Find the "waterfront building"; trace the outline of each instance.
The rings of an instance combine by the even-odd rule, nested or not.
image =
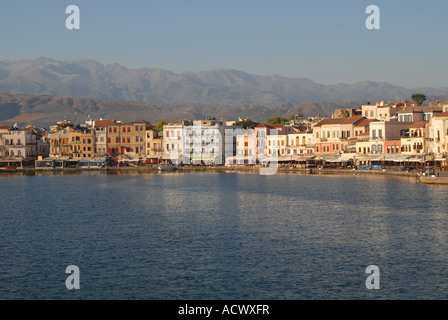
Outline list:
[[[369,122],[365,122],[366,118],[361,116],[356,117],[347,118],[323,119],[313,127],[313,133],[315,145],[314,148],[314,152],[323,154],[348,152],[349,139],[355,136],[355,131],[359,134],[359,132],[365,130]],[[356,125],[363,123],[365,125],[358,130],[355,129]]]
[[[70,156],[72,151],[72,147],[70,143],[70,133],[74,132],[77,130],[70,126],[63,128],[59,127],[61,126],[53,127],[55,131],[48,134],[48,138],[50,141],[50,157],[57,158],[64,157],[68,159]]]
[[[312,132],[300,131],[296,133],[288,133],[287,138],[286,155],[305,155],[305,154],[309,155],[314,153],[314,137]]]
[[[384,141],[384,153],[389,154],[401,154],[402,146],[402,141],[398,139],[396,140],[392,140]]]
[[[365,133],[370,131],[370,123],[375,119],[368,119],[364,117],[365,118],[361,121],[355,124],[354,125],[354,130],[353,128],[354,133],[354,137],[358,137],[357,136]]]
[[[124,155],[129,160],[137,161],[145,157],[146,143],[146,130],[150,127],[150,123],[143,120],[132,122],[120,122],[118,121],[106,124],[107,132],[107,146],[108,154],[113,156]]]
[[[442,157],[446,157],[448,152],[448,112],[444,112],[433,117],[429,124],[429,134],[431,138],[432,144],[430,148],[430,153],[440,158]]]
[[[47,135],[46,134],[42,134],[40,139],[37,139],[36,144],[36,153],[37,157],[45,158],[49,157],[50,151],[50,141]]]
[[[281,132],[280,134],[272,135],[267,135],[266,139],[267,145],[267,156],[269,157],[277,155],[278,156],[285,156],[286,154],[286,150],[288,141],[288,137],[285,133]]]
[[[11,128],[9,125],[4,125],[6,126],[0,126],[0,151],[2,150],[1,145],[2,147],[2,138],[3,134],[7,134]],[[1,156],[1,151],[0,153],[0,158]]]
[[[69,158],[74,160],[89,159],[93,159],[95,156],[95,143],[94,145],[95,137],[95,132],[92,128],[91,130],[87,129],[88,130],[77,131],[79,130],[71,130],[69,133],[69,137],[70,151]]]
[[[385,152],[385,142],[390,141],[396,141],[400,140],[402,136],[407,136],[409,131],[409,127],[415,123],[412,122],[402,122],[395,120],[386,121],[382,120],[375,120],[370,123],[370,154],[381,154]]]
[[[174,163],[195,164],[213,164],[218,165],[225,164],[225,157],[232,157],[236,155],[236,138],[238,134],[236,131],[242,132],[242,128],[238,126],[227,126],[224,121],[218,120],[212,117],[203,120],[191,121],[185,121],[167,124],[163,128],[163,138],[164,152],[163,159],[168,160]]]
[[[1,154],[2,160],[0,166],[6,166],[10,163],[14,162],[18,166],[25,166],[31,164],[36,160],[37,156],[36,141],[36,137],[31,131],[27,130],[22,130],[14,128],[5,133],[3,133],[1,139]]]
[[[409,132],[406,133],[406,135],[401,137],[401,153],[404,155],[420,155],[429,153],[429,139],[427,130],[427,126],[428,122],[426,121],[421,121],[409,126]]]
[[[163,153],[163,133],[158,131],[151,127],[146,129],[145,155],[148,162],[153,163],[158,163],[162,159]]]
[[[184,130],[184,126],[192,126],[193,122],[188,120],[177,122],[171,122],[163,126],[163,151],[164,153],[162,159],[168,161],[175,157],[177,159],[182,157]],[[190,154],[190,149],[187,150]],[[190,162],[188,160],[188,165]],[[190,133],[193,134],[193,132]]]
[[[98,156],[106,156],[108,152],[107,145],[107,125],[110,124],[116,123],[116,121],[114,120],[105,120],[101,119],[93,123],[93,127],[95,135],[95,155]]]
[[[255,127],[256,145],[256,154],[258,160],[263,159],[268,156],[268,137],[271,135],[285,135],[286,131],[284,124],[261,124]],[[273,150],[271,147],[271,155]]]
[[[251,129],[246,129],[241,133],[236,136],[236,155],[235,159],[237,164],[256,164],[256,150],[257,152],[256,144],[256,140],[255,130]],[[226,159],[226,164],[233,162]]]

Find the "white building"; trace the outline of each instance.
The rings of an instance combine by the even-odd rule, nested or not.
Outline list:
[[[212,164],[219,165],[225,163],[225,158],[236,154],[236,136],[235,132],[242,129],[236,126],[228,126],[222,121],[216,120],[212,117],[205,120],[176,122],[165,125],[163,129],[163,148],[164,154],[163,158],[177,164]]]

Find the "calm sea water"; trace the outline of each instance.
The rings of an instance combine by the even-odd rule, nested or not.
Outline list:
[[[377,176],[328,176],[280,174],[269,176],[236,173],[174,173],[131,175],[109,175],[89,172],[81,174],[28,176],[0,175],[0,299],[349,299],[448,299],[448,217],[446,207],[448,186],[420,185],[412,178]],[[67,290],[65,284],[66,278],[65,267],[76,264],[80,270],[80,290]],[[380,270],[380,290],[366,289],[366,268],[376,264]]]

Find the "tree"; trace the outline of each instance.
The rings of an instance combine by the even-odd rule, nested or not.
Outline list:
[[[347,118],[350,117],[350,112],[348,110],[344,109],[342,110],[341,111],[341,115],[343,118]]]
[[[168,124],[168,123],[162,120],[160,120],[157,125],[156,125],[154,129],[160,132],[164,131],[163,130],[163,126],[167,124]]]
[[[423,94],[419,93],[415,93],[414,95],[413,93],[411,97],[414,102],[419,106],[421,106],[424,101],[426,100],[426,96]]]
[[[244,129],[246,129],[248,128],[252,129],[259,125],[260,123],[257,122],[250,119],[245,119],[234,123],[233,126],[240,126]]]
[[[266,124],[285,124],[288,120],[286,118],[282,117],[275,117],[268,119],[266,122]]]
[[[296,116],[297,115],[293,114],[286,120],[290,121],[295,120]]]

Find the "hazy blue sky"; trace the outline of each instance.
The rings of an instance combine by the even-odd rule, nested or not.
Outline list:
[[[130,0],[125,1],[101,0],[72,1],[58,0],[48,1],[0,0],[0,59],[25,59],[45,56],[60,60],[91,58],[102,63],[118,63],[130,68],[145,67],[167,69],[177,73],[185,71],[200,71],[223,68],[240,70],[261,75],[276,74],[289,77],[306,77],[323,84],[352,83],[361,80],[383,81],[407,87],[427,86],[440,87],[448,86],[448,0],[413,1],[405,0],[370,1],[356,0],[311,0],[305,1],[267,0],[162,0],[158,1]],[[79,6],[81,14],[81,30],[67,30],[65,8],[72,4]],[[369,30],[365,27],[366,7],[373,4],[380,8],[381,30]]]

